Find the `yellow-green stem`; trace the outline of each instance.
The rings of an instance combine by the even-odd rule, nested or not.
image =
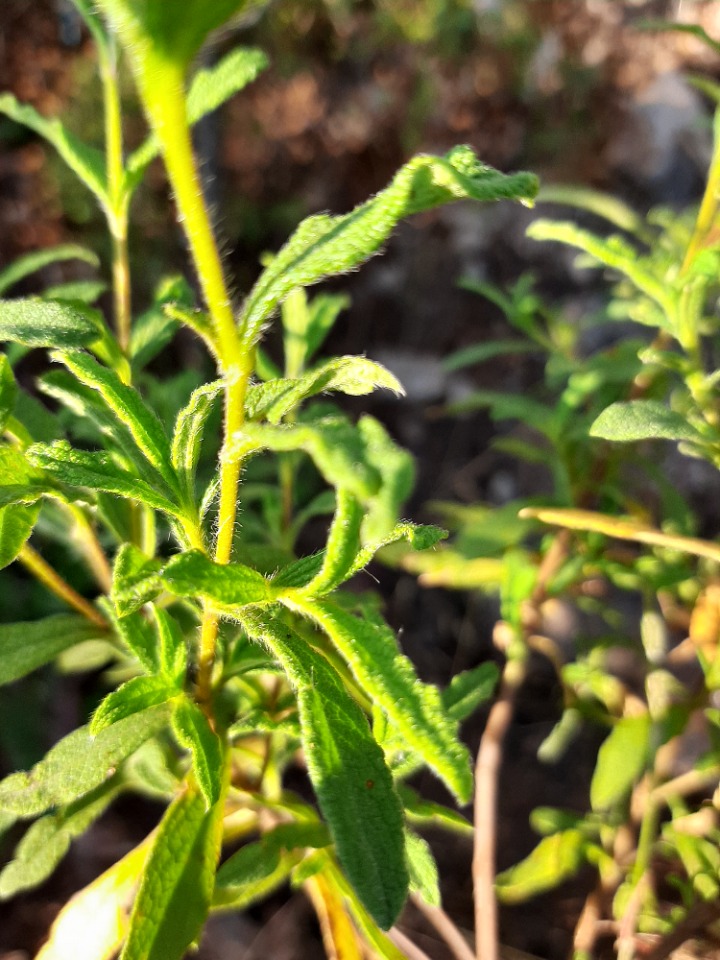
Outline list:
[[[112,572],[106,555],[91,524],[80,507],[73,504],[67,504],[66,507],[75,524],[73,536],[85,556],[88,565],[98,584],[105,593],[109,593],[112,585]]]
[[[197,170],[186,113],[183,73],[164,62],[154,76],[154,86],[143,89],[143,98],[151,115],[155,131],[161,142],[167,171],[214,330],[221,370],[225,381],[225,403],[223,447],[220,458],[220,494],[217,543],[215,550],[215,561],[224,564],[230,562],[237,507],[237,489],[242,466],[238,459],[231,463],[225,455],[228,443],[243,424],[245,398],[252,367],[252,354],[243,344],[237,330],[229,294]],[[218,615],[206,606],[204,611],[199,648],[197,691],[199,700],[207,710],[210,697],[212,673],[217,643]]]
[[[713,154],[705,189],[692,236],[685,255],[681,269],[681,273],[685,273],[708,239],[710,233],[717,221],[720,203],[720,109],[717,110],[715,120],[715,138]]]
[[[29,571],[49,590],[67,604],[103,630],[108,630],[108,623],[99,611],[88,601],[78,593],[29,545],[25,544],[21,550],[18,558]]]

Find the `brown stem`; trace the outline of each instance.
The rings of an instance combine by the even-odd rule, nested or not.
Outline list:
[[[429,905],[418,894],[412,894],[411,899],[416,908],[425,916],[445,942],[457,960],[474,960],[474,955],[461,931],[442,908]]]

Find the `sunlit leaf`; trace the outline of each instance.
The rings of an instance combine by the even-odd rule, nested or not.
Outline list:
[[[101,731],[122,720],[149,708],[166,703],[178,694],[178,688],[163,677],[151,676],[137,676],[127,681],[112,691],[103,699],[93,715],[89,728],[92,736],[97,736]]]
[[[603,811],[626,799],[634,783],[643,773],[649,758],[652,723],[650,715],[647,713],[636,716],[626,716],[617,721],[600,749],[590,789],[591,808],[596,811]]]
[[[214,605],[225,608],[238,607],[251,603],[266,602],[272,599],[273,595],[269,582],[253,568],[240,564],[216,564],[198,550],[175,555],[163,568],[163,580],[168,590],[178,596],[194,597],[199,596],[212,601]]]
[[[0,569],[5,568],[15,560],[33,530],[39,514],[39,505],[12,504],[4,507],[0,507]]]
[[[405,846],[410,876],[410,886],[412,891],[418,893],[427,904],[438,907],[441,903],[438,868],[428,843],[416,834],[406,828],[405,835]]]
[[[162,561],[149,557],[131,543],[123,543],[115,559],[111,592],[111,596],[117,615],[122,618],[139,609],[162,590],[162,581],[160,575],[163,566]]]
[[[183,494],[189,503],[195,503],[195,477],[205,425],[214,404],[221,395],[223,388],[223,381],[215,381],[200,387],[193,392],[187,405],[179,412],[174,429],[171,454],[173,466],[177,472]]]
[[[580,830],[570,829],[542,839],[529,856],[514,866],[498,875],[496,879],[496,889],[499,899],[504,903],[512,904],[523,902],[539,894],[552,889],[571,877],[579,870],[585,861],[584,852],[588,841]]]
[[[82,310],[72,304],[31,298],[0,301],[0,341],[10,341],[30,347],[58,347],[66,349],[76,349],[102,338],[102,330],[87,311]]]
[[[659,438],[673,440],[702,441],[702,435],[688,421],[686,417],[672,410],[664,404],[654,400],[634,400],[613,403],[599,415],[590,428],[590,436],[621,442],[625,442]]]
[[[54,263],[70,260],[80,260],[95,267],[99,266],[99,259],[95,253],[85,248],[75,244],[63,244],[29,253],[17,258],[9,265],[0,271],[0,296],[14,285],[28,276]]]
[[[208,809],[219,800],[222,787],[223,767],[223,748],[220,738],[211,728],[207,718],[195,702],[186,698],[181,698],[176,704],[172,720],[173,730],[180,744],[191,752],[193,760],[193,770]]]

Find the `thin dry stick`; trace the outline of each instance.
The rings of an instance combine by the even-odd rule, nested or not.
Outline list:
[[[662,938],[649,952],[644,955],[644,960],[665,960],[671,953],[706,927],[720,918],[720,901],[697,903],[689,910],[685,918],[669,933]]]
[[[430,960],[427,954],[414,944],[414,942],[396,927],[392,927],[387,934],[388,938],[401,950],[405,953],[407,960]]]
[[[475,840],[472,868],[474,888],[476,938],[476,960],[499,960],[498,913],[494,886],[497,803],[497,787],[505,736],[512,720],[517,693],[525,677],[525,660],[517,658],[508,661],[504,670],[499,695],[491,710],[481,741],[476,763],[474,812]],[[527,623],[531,627],[546,596],[546,584],[566,558],[571,535],[564,529],[554,539],[539,568],[536,585],[528,604]]]
[[[598,925],[602,915],[602,897],[603,889],[600,883],[590,892],[586,900],[575,929],[573,942],[574,954],[590,956],[594,949],[599,933]]]
[[[474,955],[462,933],[448,915],[442,908],[429,905],[418,894],[412,894],[411,899],[416,908],[427,918],[458,960],[475,960]]]

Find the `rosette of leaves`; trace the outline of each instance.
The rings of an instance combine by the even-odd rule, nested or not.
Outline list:
[[[122,951],[123,960],[179,958],[199,936],[209,911],[244,907],[286,881],[305,886],[322,917],[336,919],[357,955],[363,939],[381,956],[398,957],[387,935],[411,888],[438,901],[431,854],[412,827],[435,819],[465,831],[469,824],[451,810],[424,803],[400,781],[420,765],[430,766],[462,804],[470,798],[473,777],[457,725],[491,690],[492,668],[462,676],[444,692],[420,682],[373,598],[339,590],[384,546],[402,540],[421,550],[437,543],[443,532],[397,519],[412,482],[412,463],[375,418],[352,419],[320,396],[402,389],[391,373],[365,357],[317,357],[345,302],[336,296],[307,297],[305,287],[355,268],[380,248],[400,219],[453,200],[531,200],[537,185],[529,174],[504,175],[484,165],[464,146],[443,157],[415,156],[373,199],[342,216],[317,215],[306,219],[268,265],[238,310],[233,307],[197,178],[189,126],[252,80],[265,61],[256,50],[233,50],[211,70],[191,74],[191,61],[208,33],[243,5],[190,3],[177,18],[161,0],[76,0],[97,43],[109,114],[105,154],[6,96],[0,108],[49,140],[100,202],[114,240],[112,270],[116,325],[110,328],[89,289],[0,301],[0,338],[11,346],[0,364],[2,565],[18,560],[73,611],[2,629],[0,683],[16,680],[59,656],[79,667],[105,662],[113,687],[85,725],[56,744],[29,772],[14,773],[0,783],[2,827],[33,820],[0,876],[0,896],[8,897],[43,880],[71,844],[121,791],[138,790],[170,804],[152,836],[72,901],[60,915],[40,956],[60,960],[79,947],[66,932],[93,912],[92,960]],[[126,221],[133,189],[157,152],[163,156],[202,291],[202,304],[181,279],[161,283],[154,305],[130,324]],[[196,332],[217,364],[217,380],[190,388],[181,376],[159,387],[145,367],[167,345],[179,322]],[[146,143],[124,160],[117,107],[116,40],[127,53],[152,130]],[[75,543],[98,585],[94,600],[80,594],[27,543],[38,522],[66,545]],[[54,366],[38,383],[60,412],[38,416],[38,402],[17,385],[11,361],[31,347],[50,347]],[[282,776],[301,748],[319,809],[284,791]],[[324,549],[298,556],[298,536],[309,518],[331,516]],[[259,346],[264,331],[280,311],[286,369],[277,369]],[[222,842],[251,839],[218,868]],[[43,263],[34,260],[11,270],[5,286]],[[66,248],[44,256],[94,258]]]

